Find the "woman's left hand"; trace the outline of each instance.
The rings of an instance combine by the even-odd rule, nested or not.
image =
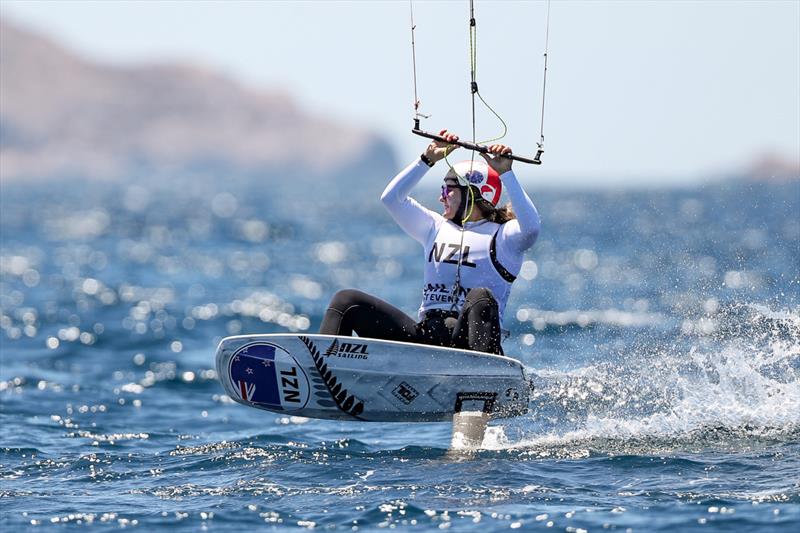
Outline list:
[[[502,157],[501,154],[511,154],[512,152],[511,148],[505,145],[499,144],[495,144],[488,147],[489,154],[480,153],[480,154],[486,161],[489,166],[501,175],[511,169],[512,159],[506,157]]]

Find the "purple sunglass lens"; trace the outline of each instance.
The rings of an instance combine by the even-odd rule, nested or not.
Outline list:
[[[448,195],[449,191],[458,189],[459,188],[455,185],[447,184],[441,186],[441,196],[443,200],[446,200]]]

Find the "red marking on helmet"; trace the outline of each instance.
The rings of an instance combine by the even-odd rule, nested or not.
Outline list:
[[[500,192],[498,189],[487,184],[484,184],[481,188],[481,196],[496,206],[499,200],[500,196]]]
[[[496,206],[500,199],[502,192],[502,183],[499,178],[499,174],[484,161],[463,161],[455,165],[454,169],[458,175],[463,175],[467,182],[478,187],[482,197]],[[476,175],[481,178],[478,180],[473,180]],[[469,180],[468,176],[474,178]]]

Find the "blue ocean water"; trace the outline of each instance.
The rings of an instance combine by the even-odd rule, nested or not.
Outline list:
[[[510,529],[572,531],[797,530],[800,515],[800,183],[769,184],[734,181],[684,189],[623,191],[530,190],[545,221],[540,239],[528,256],[508,306],[505,325],[512,333],[504,348],[529,368],[537,388],[528,416],[493,422],[480,452],[451,451],[448,424],[366,424],[311,420],[248,409],[227,399],[215,376],[213,354],[218,339],[231,334],[317,330],[327,300],[338,288],[359,287],[414,313],[421,295],[422,251],[384,213],[375,194],[348,200],[314,190],[292,191],[218,181],[184,185],[3,186],[1,203],[0,315],[0,525],[4,531],[52,526],[226,531],[248,527],[356,530],[397,529],[478,531]],[[435,207],[435,190],[416,195]]]

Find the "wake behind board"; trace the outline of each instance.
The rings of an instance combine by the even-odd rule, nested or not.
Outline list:
[[[341,420],[423,422],[432,421],[451,421],[454,413],[464,411],[483,411],[493,418],[517,416],[526,413],[530,395],[530,385],[520,362],[512,358],[464,350],[366,338],[323,335],[272,334],[228,337],[221,341],[216,354],[217,372],[227,394],[241,404],[289,415]]]

